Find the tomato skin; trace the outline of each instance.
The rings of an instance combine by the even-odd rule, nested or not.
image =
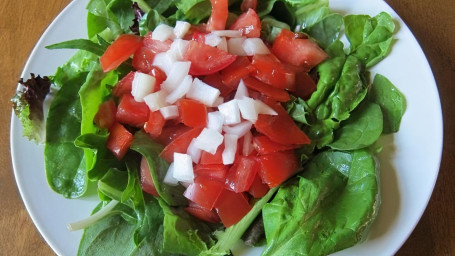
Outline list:
[[[121,160],[129,149],[131,144],[133,140],[133,136],[124,126],[119,123],[115,122],[117,123],[114,123],[110,130],[110,134],[109,135],[106,143],[106,147],[115,155],[117,159]]]
[[[194,169],[194,172],[196,176],[204,176],[209,177],[213,179],[218,180],[221,182],[225,182],[226,174],[228,170],[228,166],[221,164],[197,164]]]
[[[123,34],[118,37],[106,50],[104,54],[100,58],[100,63],[102,68],[104,72],[108,72],[115,69],[119,66],[138,50],[142,45],[142,38],[138,36],[129,34]]]
[[[296,38],[296,35],[289,30],[283,29],[279,35],[275,40],[272,47],[272,52],[281,60],[287,63],[297,66],[303,66],[310,70],[315,66],[325,60],[328,56],[317,44],[310,39],[306,39]]]
[[[301,72],[296,74],[295,92],[293,90],[292,94],[305,100],[309,99],[309,98],[313,92],[317,90],[317,85],[315,82],[308,73],[304,72]]]
[[[236,89],[241,79],[247,77],[251,72],[255,71],[254,67],[252,65],[250,60],[245,56],[238,56],[236,60],[230,65],[221,71],[221,76],[223,84],[224,84],[232,88]]]
[[[160,111],[149,112],[149,117],[147,121],[144,125],[144,129],[147,133],[153,137],[155,136],[159,136],[162,132],[162,130],[166,122],[166,121],[163,117]]]
[[[148,74],[154,77],[155,77],[156,81],[155,83],[155,87],[153,92],[160,90],[160,87],[163,81],[165,81],[167,78],[167,76],[164,71],[163,71],[157,67],[152,67],[151,71]]]
[[[266,195],[269,190],[269,189],[268,185],[263,183],[261,177],[260,179],[259,175],[256,175],[248,191],[248,193],[254,197],[255,198],[261,198]]]
[[[226,178],[226,184],[228,189],[233,191],[237,193],[247,191],[250,187],[255,177],[257,172],[259,171],[260,167],[259,163],[256,161],[256,157],[252,156],[238,156],[236,162],[232,166],[227,173]]]
[[[243,0],[241,6],[241,10],[242,12],[246,12],[250,9],[252,9],[256,11],[257,5],[257,0]]]
[[[222,81],[222,77],[219,72],[212,74],[205,77],[204,78],[202,81],[207,84],[211,86],[220,90],[220,95],[221,97],[225,97],[229,95],[234,89],[234,88],[225,85]]]
[[[213,210],[208,210],[195,203],[190,201],[189,206],[185,208],[184,208],[186,212],[195,217],[201,220],[211,223],[217,223],[221,222],[221,221],[217,213]]]
[[[137,70],[144,73],[148,73],[152,70],[153,66],[152,65],[155,55],[155,54],[150,48],[144,47],[140,47],[134,54],[132,62],[132,66]]]
[[[281,89],[287,89],[290,85],[294,83],[295,79],[295,74],[290,70],[286,69],[284,65],[272,54],[266,55],[253,55],[252,65],[255,67],[256,71],[253,75],[255,77],[259,80],[274,87]]]
[[[266,96],[272,99],[282,102],[286,102],[290,100],[290,96],[289,95],[285,90],[276,88],[271,86],[256,79],[252,77],[248,77],[244,79],[244,81],[245,85],[250,89],[260,92]]]
[[[158,197],[159,195],[154,184],[153,178],[152,178],[149,166],[147,161],[145,157],[142,157],[140,165],[140,182],[142,190],[151,195]]]
[[[224,189],[219,196],[215,204],[215,208],[221,220],[225,227],[231,226],[239,222],[252,208],[243,193],[236,193],[226,189]]]
[[[182,124],[178,124],[176,125],[170,125],[172,126],[165,125],[162,130],[160,135],[158,136],[152,136],[156,142],[164,146],[166,146],[170,144],[170,143],[181,135],[192,129]]]
[[[143,43],[144,47],[145,47],[151,50],[155,54],[168,51],[170,49],[172,42],[171,40],[161,41],[152,39],[152,32],[149,32],[144,38]]]
[[[215,180],[202,176],[195,178],[193,183],[184,191],[184,196],[193,202],[208,210],[212,210],[217,200],[221,193],[224,189],[223,183],[219,181]]]
[[[115,122],[115,117],[117,110],[115,103],[112,99],[110,99],[100,104],[100,105],[97,113],[94,118],[94,121],[97,126],[102,129],[110,129]]]
[[[193,139],[197,137],[201,132],[203,128],[194,128],[182,134],[176,138],[166,146],[160,154],[159,156],[165,160],[170,163],[173,162],[174,158],[174,153],[183,153],[185,154],[189,145]]]
[[[121,97],[124,94],[131,93],[132,89],[132,82],[134,78],[135,74],[135,72],[133,71],[131,71],[117,83],[113,89],[113,95],[117,97]]]
[[[231,64],[236,60],[236,56],[232,55],[227,52],[211,46],[201,43],[194,41],[190,41],[185,53],[183,57],[184,61],[191,61],[191,65],[190,69],[189,74],[194,76],[205,75],[209,75],[217,72],[225,68]]]
[[[212,6],[211,15],[207,23],[207,29],[208,31],[219,30],[224,30],[226,26],[226,22],[228,17],[228,0],[210,0]]]
[[[255,10],[251,9],[248,9],[248,10],[239,16],[235,22],[231,25],[230,29],[233,30],[240,30],[242,33],[242,35],[251,38],[256,38],[260,37],[261,33],[261,23],[260,19]]]
[[[224,143],[222,143],[217,149],[216,153],[213,155],[205,151],[202,151],[200,162],[200,164],[205,164],[209,165],[214,164],[223,164],[222,155],[223,150],[224,152]]]
[[[137,127],[142,127],[147,120],[148,120],[148,116],[150,111],[147,105],[143,102],[136,102],[131,94],[124,94],[121,99],[117,109],[116,117],[117,121],[123,124],[126,124]]]
[[[260,136],[254,136],[253,139],[253,145],[255,149],[258,153],[260,155],[268,154],[280,151],[285,151],[297,148],[300,146],[298,145],[285,145],[274,142],[268,138],[269,137],[262,135],[258,135]]]
[[[203,32],[195,31],[192,36],[191,40],[196,41],[200,43],[204,43],[205,45],[205,40],[207,33]]]
[[[183,122],[186,126],[193,127],[205,127],[207,123],[207,107],[203,104],[195,100],[189,99],[182,99],[178,101],[179,112]]]
[[[297,158],[293,150],[288,151],[276,152],[271,154],[263,155],[258,157],[259,161],[261,164],[261,168],[259,172],[259,176],[261,177],[263,183],[267,184],[271,188],[278,186],[292,176],[298,172],[299,166]]]

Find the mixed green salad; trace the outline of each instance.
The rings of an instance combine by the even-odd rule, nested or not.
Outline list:
[[[51,76],[34,76],[22,83],[13,99],[15,113],[23,123],[25,137],[44,145],[46,175],[50,188],[68,199],[86,196],[91,186],[96,186],[100,202],[88,219],[69,225],[73,229],[85,229],[77,255],[230,255],[233,247],[241,239],[249,246],[263,246],[262,255],[326,255],[355,245],[365,239],[380,207],[379,168],[375,155],[381,148],[375,143],[381,135],[397,132],[406,107],[405,97],[385,76],[376,73],[373,79],[368,70],[388,55],[394,42],[395,25],[391,16],[383,12],[373,17],[366,15],[343,15],[330,11],[328,0],[242,0],[225,1],[229,8],[226,22],[232,24],[250,10],[260,18],[260,37],[264,45],[282,61],[279,53],[271,47],[278,40],[310,40],[324,50],[323,61],[305,71],[306,77],[314,83],[314,88],[304,93],[295,93],[287,87],[251,93],[253,87],[258,85],[244,78],[246,86],[242,100],[259,97],[269,106],[252,121],[242,114],[242,124],[250,124],[247,133],[257,139],[280,147],[295,158],[297,166],[277,184],[260,175],[265,166],[251,177],[250,187],[254,177],[265,187],[260,196],[248,190],[240,190],[249,209],[234,222],[227,222],[216,206],[209,209],[214,218],[200,218],[193,210],[202,211],[185,191],[200,183],[183,180],[171,185],[167,180],[171,160],[163,156],[163,146],[146,126],[124,125],[124,131],[131,135],[131,142],[121,154],[110,146],[114,131],[99,120],[101,105],[110,100],[117,105],[119,84],[124,84],[128,76],[137,71],[138,62],[128,56],[126,60],[108,69],[100,60],[125,33],[141,39],[153,35],[159,26],[175,27],[183,21],[198,29],[189,40],[208,40],[203,27],[206,22],[215,27],[215,7],[222,0],[90,0],[87,6],[87,39],[77,39],[48,46],[49,49],[80,49]],[[282,107],[301,133],[308,136],[308,142],[282,143],[275,137],[287,137],[287,130],[276,131],[271,135],[256,123],[266,111],[271,118],[282,113],[275,106]],[[145,188],[141,158],[146,160],[155,195]],[[235,88],[224,96],[224,102],[239,97],[240,89]],[[203,79],[210,74],[205,71],[190,69],[190,73]],[[217,28],[226,39],[233,35],[232,30]],[[178,126],[177,122],[165,117],[161,125]],[[50,108],[43,108],[44,102],[51,96]],[[284,31],[292,31],[290,38],[282,39]],[[242,138],[245,158],[255,149],[245,154],[246,138]],[[240,58],[233,58],[226,66],[240,62]],[[349,45],[342,44],[341,36],[347,37]],[[242,61],[251,61],[252,56],[245,56]],[[209,105],[209,112],[220,105]],[[297,49],[287,49],[290,56]],[[230,186],[236,192],[238,183]]]

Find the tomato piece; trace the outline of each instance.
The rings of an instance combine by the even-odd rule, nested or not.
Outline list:
[[[269,190],[269,188],[267,184],[264,184],[259,176],[260,175],[256,175],[248,191],[248,193],[254,197],[255,198],[261,198],[266,195]]]
[[[296,77],[295,90],[292,94],[305,100],[309,98],[313,92],[317,90],[317,85],[316,83],[307,72],[301,72],[296,74]]]
[[[272,47],[272,51],[278,58],[284,62],[297,66],[303,66],[310,70],[315,66],[322,62],[328,57],[327,53],[318,46],[315,42],[310,39],[306,39],[296,38],[295,34],[288,30],[282,28],[281,32],[275,40]]]
[[[195,203],[190,201],[189,206],[185,208],[184,208],[186,212],[195,217],[201,220],[211,223],[218,223],[221,221],[217,213],[213,210],[208,210]]]
[[[228,170],[228,166],[221,164],[197,164],[194,169],[194,172],[196,176],[204,176],[209,177],[213,179],[219,180],[220,182],[224,182],[226,177],[226,174]]]
[[[152,34],[150,31],[144,38],[143,43],[144,47],[149,48],[155,54],[168,51],[170,49],[172,42],[173,41],[169,40],[164,41],[152,39]]]
[[[215,73],[225,68],[234,62],[237,56],[232,55],[227,52],[211,46],[201,43],[194,41],[190,41],[185,53],[183,57],[184,61],[191,61],[191,65],[190,69],[189,74],[194,76],[203,75],[207,75]]]
[[[115,103],[112,99],[110,99],[99,105],[98,111],[94,118],[94,122],[99,128],[104,129],[110,129],[115,122],[115,117],[117,110]]]
[[[229,189],[237,193],[245,191],[248,191],[260,167],[259,163],[256,161],[256,157],[250,156],[238,156],[238,160],[234,163],[227,173],[226,178],[226,184]]]
[[[129,149],[131,144],[133,140],[133,136],[124,126],[119,123],[115,122],[117,123],[114,123],[110,130],[110,134],[109,135],[106,143],[106,147],[115,155],[117,159],[121,160]]]
[[[246,12],[250,9],[256,10],[257,6],[257,0],[243,0],[241,6],[241,10],[242,12]]]
[[[188,131],[192,129],[182,124],[177,124],[179,125],[170,125],[172,126],[165,125],[162,130],[161,134],[158,136],[152,136],[156,142],[164,146],[166,146],[169,144],[178,137]]]
[[[256,79],[252,77],[244,78],[244,82],[246,86],[250,89],[258,91],[270,98],[281,102],[286,102],[290,100],[290,98],[289,93],[282,89],[280,89],[271,86]]]
[[[253,55],[252,65],[255,67],[256,71],[252,73],[257,79],[265,83],[277,88],[282,89],[286,89],[295,82],[295,74],[290,70],[286,69],[284,65],[272,54],[266,55]]]
[[[192,140],[198,136],[201,132],[203,128],[194,128],[182,134],[176,138],[166,146],[160,154],[160,157],[170,163],[173,162],[174,157],[174,153],[182,153],[186,154],[187,150],[188,147]]]
[[[258,157],[261,167],[259,173],[263,183],[267,184],[271,188],[275,187],[279,185],[298,172],[299,166],[297,158],[293,150],[289,150],[291,151],[275,152],[270,154],[264,155]]]
[[[205,40],[207,33],[203,32],[195,31],[192,36],[192,37],[191,41],[192,40],[196,41],[200,43],[204,43],[205,45]]]
[[[260,37],[261,33],[261,23],[260,19],[255,10],[251,9],[249,9],[245,12],[239,16],[235,22],[231,25],[230,29],[233,30],[238,30],[242,32],[242,35],[251,38],[256,38]]]
[[[224,189],[223,183],[219,181],[208,178],[209,177],[199,176],[194,179],[194,183],[190,184],[184,193],[184,196],[193,202],[208,210],[212,210],[217,200],[221,193]]]
[[[144,125],[144,129],[147,133],[153,137],[155,136],[159,136],[161,134],[166,121],[160,112],[160,111],[149,112],[149,117],[147,121]]]
[[[148,116],[150,111],[147,105],[143,102],[139,102],[135,101],[133,96],[130,94],[124,94],[121,99],[117,109],[116,117],[117,121],[123,124],[126,124],[137,127],[142,127],[147,120],[148,120]]]
[[[215,208],[221,220],[225,227],[228,227],[233,225],[240,221],[252,208],[249,203],[246,197],[241,193],[236,193],[226,189],[224,189],[219,196],[215,204]]]
[[[307,136],[294,122],[283,107],[279,103],[271,104],[270,105],[279,115],[259,115],[258,119],[254,125],[257,131],[267,136],[271,140],[275,142],[280,144],[291,145],[297,144],[298,145],[309,144],[311,141]]]
[[[117,97],[119,97],[124,94],[131,93],[132,87],[132,81],[134,80],[135,72],[133,71],[131,71],[118,82],[117,83],[113,89],[113,95]]]
[[[252,72],[255,70],[247,56],[239,56],[233,63],[221,71],[221,74],[222,82],[226,85],[232,88],[236,89],[241,79],[246,77],[247,76]]]
[[[167,76],[164,71],[157,67],[152,67],[151,72],[150,70],[149,75],[153,76],[156,79],[154,91],[153,92],[160,90],[160,86],[164,80],[165,81],[167,78]]]
[[[155,54],[150,48],[144,47],[140,47],[134,54],[132,62],[132,66],[137,70],[144,73],[148,73],[152,70],[153,66],[152,65],[155,55]]]
[[[268,138],[269,137],[262,135],[257,136],[253,137],[253,145],[255,149],[258,153],[259,155],[268,154],[280,151],[285,151],[297,148],[300,146],[298,145],[285,145],[274,142]]]
[[[211,15],[207,23],[207,29],[208,31],[219,30],[224,30],[226,26],[226,22],[228,17],[228,0],[210,0],[212,6]]]
[[[151,195],[158,197],[159,195],[156,189],[150,170],[148,163],[145,157],[142,157],[140,165],[140,182],[142,190]]]
[[[214,154],[213,155],[205,151],[202,151],[200,162],[200,164],[205,164],[209,165],[216,164],[223,164],[222,155],[223,150],[224,152],[224,143],[222,143],[217,149],[216,153]]]
[[[191,99],[182,99],[178,101],[179,110],[182,121],[186,126],[193,127],[205,127],[207,123],[207,107],[203,104],[195,100]]]
[[[204,77],[203,82],[211,86],[220,90],[220,96],[225,97],[231,93],[234,89],[234,88],[227,86],[222,82],[222,77],[218,72]]]
[[[115,69],[119,66],[138,50],[142,45],[142,38],[138,36],[129,34],[123,34],[118,37],[106,50],[100,58],[100,63],[102,68],[104,72],[108,72]]]

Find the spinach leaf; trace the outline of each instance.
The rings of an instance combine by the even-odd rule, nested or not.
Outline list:
[[[148,32],[152,31],[160,24],[169,24],[168,20],[164,17],[162,16],[156,11],[152,9],[150,12],[146,13],[140,21],[139,24],[139,31],[141,36],[145,36]]]
[[[298,180],[281,187],[273,200],[263,208],[263,214],[267,245],[262,255],[326,255],[351,246],[362,240],[376,216],[380,200],[379,196],[378,175],[376,171],[376,164],[373,156],[364,150],[348,152],[326,151],[319,154],[306,164],[304,173]]]
[[[121,29],[125,32],[130,32],[130,28],[133,24],[133,20],[135,17],[134,12],[132,8],[132,5],[133,1],[126,0],[113,0],[106,6],[108,10],[112,13],[111,18],[112,19],[118,23]]]
[[[373,84],[368,94],[368,99],[374,102],[380,106],[383,113],[384,122],[384,126],[383,133],[387,134],[397,132],[399,129],[402,117],[406,109],[406,100],[403,94],[385,77],[377,73],[374,79]]]
[[[329,14],[320,21],[315,24],[305,31],[310,35],[310,36],[316,40],[319,45],[323,48],[327,48],[334,42],[339,38],[341,28],[343,24],[343,17],[338,14]]]
[[[56,73],[51,78],[52,81],[55,87],[59,88],[66,84],[71,80],[76,79],[80,77],[81,73],[85,73],[84,80],[86,75],[98,64],[98,56],[89,52],[81,50],[74,55],[64,64],[62,66],[58,67]],[[84,83],[83,79],[77,86],[80,87],[80,85]]]
[[[354,111],[352,113],[350,117],[346,121],[341,123],[341,127],[335,131],[334,140],[329,146],[333,149],[342,150],[354,150],[364,148],[370,146],[378,139],[382,132],[383,128],[383,115],[381,109],[377,104],[369,102],[365,102]]]
[[[46,46],[45,48],[48,49],[78,49],[87,51],[97,55],[102,56],[106,49],[107,48],[102,46],[87,39],[74,39],[76,40],[71,40]]]

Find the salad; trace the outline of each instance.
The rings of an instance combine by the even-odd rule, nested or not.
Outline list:
[[[327,1],[215,1],[133,2],[131,1],[90,1],[88,8],[88,40],[80,39],[53,45],[48,48],[75,48],[82,49],[48,78],[34,77],[24,82],[14,99],[16,111],[24,125],[24,134],[35,140],[45,139],[46,173],[50,187],[67,198],[83,197],[90,183],[96,183],[101,202],[88,219],[70,225],[72,229],[85,228],[78,254],[152,254],[225,255],[240,238],[250,245],[265,246],[263,255],[284,254],[324,255],[352,246],[364,238],[377,213],[380,201],[374,143],[382,133],[397,132],[405,107],[404,97],[384,76],[376,75],[372,84],[367,69],[386,56],[393,40],[394,22],[388,14],[381,13],[374,17],[363,15],[343,16],[330,12]],[[54,95],[49,110],[43,111],[42,105],[50,90]],[[343,28],[350,44],[347,49],[339,39]]]

